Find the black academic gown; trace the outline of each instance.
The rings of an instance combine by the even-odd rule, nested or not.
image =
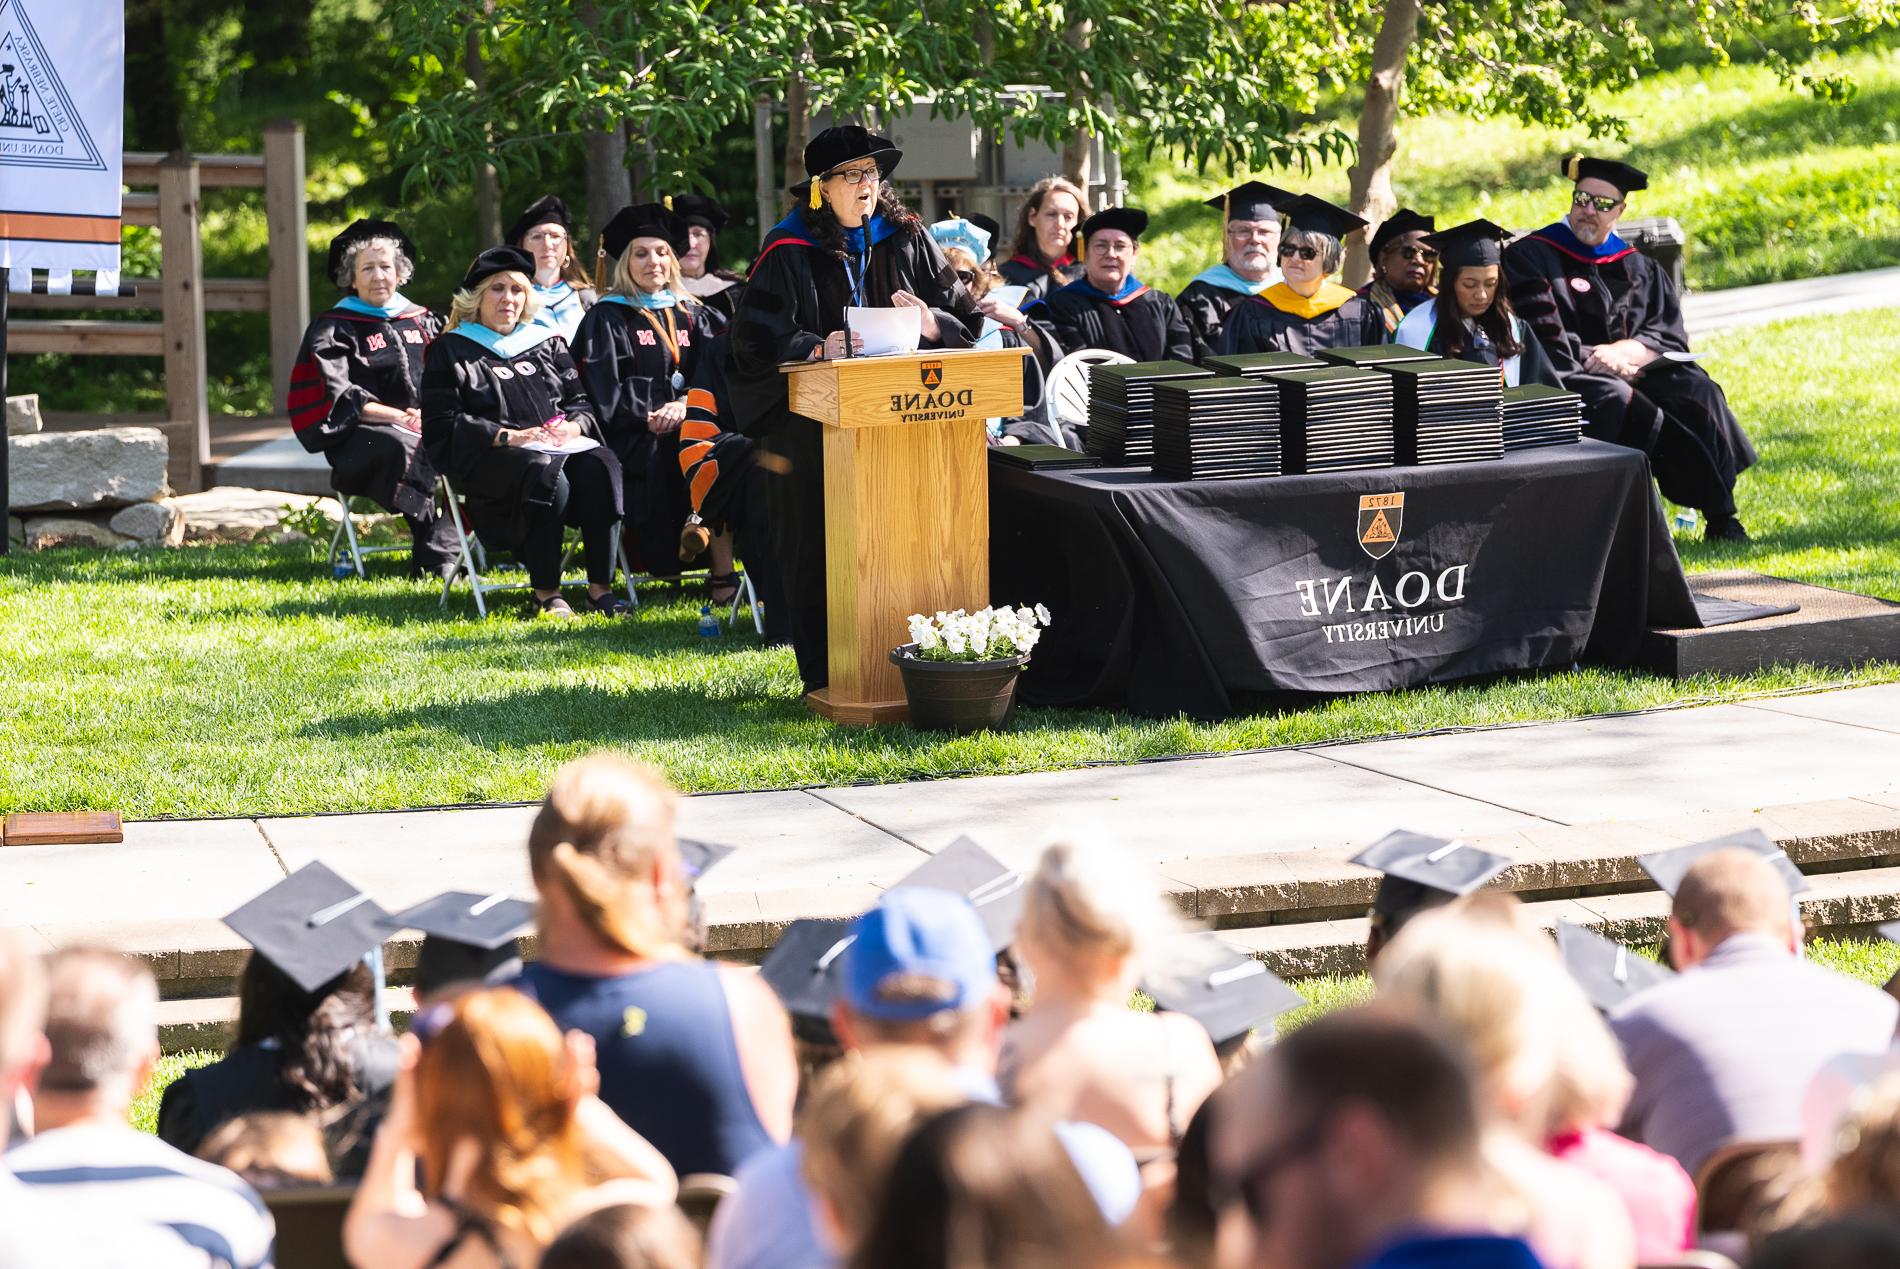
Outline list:
[[[869,247],[861,299],[855,300],[845,263],[813,245],[801,213],[795,210],[769,232],[755,261],[732,326],[729,392],[735,423],[789,469],[768,474],[767,510],[788,605],[799,670],[808,692],[828,684],[828,632],[825,560],[823,435],[820,423],[790,413],[781,362],[806,361],[829,333],[843,329],[846,306],[890,306],[892,293],[904,289],[924,300],[934,312],[941,336],[934,347],[969,347],[981,328],[981,315],[928,233],[892,226]]]
[[[1055,289],[1082,277],[1084,270],[1080,262],[1070,260],[1056,268],[1053,279],[1050,269],[1026,256],[1016,256],[999,263],[996,267],[1005,284],[1027,287],[1022,307],[1032,300],[1044,298]]]
[[[165,1088],[157,1118],[157,1137],[187,1154],[195,1153],[213,1130],[238,1115],[271,1111],[302,1112],[306,1107],[281,1078],[282,1049],[255,1045],[236,1049],[211,1065],[189,1071]],[[387,1035],[363,1038],[353,1049],[354,1081],[360,1096],[351,1104],[319,1113],[328,1155],[338,1181],[353,1181],[362,1175],[374,1134],[387,1105],[398,1064],[397,1044]]]
[[[499,548],[520,545],[532,515],[553,505],[560,473],[565,462],[603,463],[609,468],[617,518],[622,514],[620,465],[602,432],[565,340],[555,334],[518,356],[504,357],[450,330],[429,347],[422,383],[423,440],[434,465],[447,474],[466,503],[469,518],[484,541]],[[533,428],[562,415],[603,446],[570,456],[494,444],[500,430]]]
[[[607,442],[621,463],[630,533],[644,572],[674,576],[684,567],[678,557],[679,533],[692,507],[680,466],[677,431],[658,436],[648,429],[648,416],[655,407],[684,397],[688,385],[697,381],[702,354],[715,335],[717,321],[705,304],[678,305],[669,310],[642,310],[608,299],[588,311],[575,337],[573,354]],[[677,340],[678,363],[666,343],[669,336]]]
[[[1588,436],[1648,452],[1661,493],[1673,501],[1696,508],[1712,518],[1734,515],[1733,490],[1738,474],[1756,461],[1756,453],[1716,382],[1698,366],[1658,357],[1632,383],[1615,376],[1584,371],[1588,348],[1631,337],[1657,353],[1689,351],[1677,295],[1661,267],[1626,244],[1592,260],[1561,223],[1524,237],[1506,249],[1504,260],[1512,303],[1542,343],[1564,388],[1583,397]]]
[[[1041,325],[1066,354],[1090,347],[1118,352],[1140,363],[1167,360],[1194,361],[1195,352],[1192,333],[1173,297],[1141,285],[1122,298],[1111,300],[1083,279],[1054,291],[1027,316]]]
[[[418,407],[425,351],[441,329],[441,320],[424,308],[414,307],[396,318],[384,318],[336,308],[319,315],[307,329],[292,370],[287,401],[294,433],[307,451],[322,454],[332,468],[336,489],[347,495],[367,497],[385,509],[427,521],[432,515],[436,473],[416,433],[394,424],[364,421],[362,407],[373,402],[401,410]]]
[[[1376,345],[1386,343],[1384,323],[1378,309],[1364,298],[1329,282],[1315,298],[1324,306],[1341,301],[1322,312],[1312,312],[1284,282],[1237,305],[1228,317],[1217,351],[1223,355],[1275,351],[1309,354],[1326,348]]]
[[[1195,364],[1201,364],[1207,356],[1215,354],[1227,320],[1234,308],[1252,295],[1196,279],[1179,294],[1177,302],[1192,336]]]

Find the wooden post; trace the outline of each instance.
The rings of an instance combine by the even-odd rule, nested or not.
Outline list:
[[[164,356],[167,397],[170,482],[176,492],[198,492],[203,486],[203,469],[210,459],[203,271],[200,237],[200,182],[197,161],[188,154],[172,154],[160,163],[158,178]]]
[[[265,189],[269,251],[269,313],[273,414],[288,415],[287,403],[291,370],[308,320],[310,307],[305,182],[304,131],[296,120],[280,119],[267,124],[264,135]]]

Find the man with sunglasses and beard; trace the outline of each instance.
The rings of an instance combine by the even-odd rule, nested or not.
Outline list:
[[[1756,452],[1731,410],[1720,386],[1693,362],[1676,292],[1661,267],[1614,233],[1631,193],[1647,189],[1647,174],[1619,161],[1573,156],[1562,163],[1563,174],[1575,183],[1568,216],[1513,243],[1504,256],[1511,301],[1548,353],[1564,387],[1584,398],[1588,436],[1646,451],[1664,497],[1704,513],[1708,540],[1748,541],[1732,496],[1738,474],[1756,461]]]
[[[1261,1269],[1295,1265],[1310,1269],[1544,1269],[1526,1242],[1494,1232],[1493,1214],[1503,1197],[1482,1158],[1480,1117],[1471,1077],[1457,1052],[1423,1022],[1379,1004],[1331,1014],[1292,1032],[1216,1094],[1210,1152],[1210,1195],[1216,1222],[1216,1263],[1219,1269]]]

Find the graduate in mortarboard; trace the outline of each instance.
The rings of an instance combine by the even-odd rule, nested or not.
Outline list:
[[[1432,299],[1439,252],[1423,240],[1435,229],[1435,218],[1401,207],[1377,227],[1368,245],[1373,277],[1359,292],[1379,310],[1389,338],[1405,315]]]
[[[679,431],[685,419],[687,386],[700,380],[700,363],[717,330],[709,308],[684,287],[679,260],[690,246],[687,222],[659,202],[623,207],[601,230],[602,245],[612,262],[610,287],[582,321],[572,349],[605,438],[618,457],[623,471],[628,538],[642,571],[671,576],[698,558],[681,559],[681,535],[692,509],[679,462]],[[733,571],[731,538],[714,538],[710,602],[728,604],[740,585]]]
[[[437,474],[421,444],[420,386],[425,349],[441,330],[440,318],[399,293],[413,272],[417,252],[407,235],[394,222],[363,219],[353,223],[330,242],[327,271],[347,295],[309,324],[293,367],[287,400],[294,434],[307,451],[322,454],[332,468],[335,487],[344,495],[365,497],[403,516],[412,536],[411,572],[417,577],[436,575],[452,564],[455,549],[451,522],[437,515],[434,496]]]
[[[564,199],[548,194],[525,209],[508,231],[507,241],[527,253],[534,260],[533,293],[538,304],[532,322],[551,328],[571,343],[583,314],[596,302],[596,291],[576,255],[574,220]]]
[[[1442,357],[1497,365],[1507,388],[1529,383],[1560,386],[1557,375],[1537,338],[1526,323],[1514,313],[1504,287],[1501,261],[1506,230],[1481,218],[1429,236],[1423,240],[1439,257],[1442,278],[1435,298],[1410,310],[1394,332],[1393,343],[1432,352]]]
[[[1282,279],[1276,261],[1281,234],[1280,211],[1292,202],[1296,195],[1259,181],[1248,181],[1206,202],[1223,212],[1223,261],[1197,275],[1176,299],[1193,335],[1196,364],[1215,351],[1228,315],[1241,300],[1255,296]]]
[[[713,199],[699,194],[683,194],[670,198],[669,207],[686,225],[687,247],[679,257],[684,288],[704,303],[717,315],[722,328],[735,313],[744,278],[721,265],[718,236],[729,221],[729,214]]]
[[[982,325],[973,301],[914,212],[900,204],[888,182],[902,155],[890,141],[853,124],[825,129],[814,137],[803,155],[808,178],[793,189],[799,204],[765,235],[732,324],[728,400],[735,422],[777,461],[768,481],[768,512],[789,608],[800,675],[807,693],[828,685],[828,625],[825,550],[823,429],[819,423],[791,414],[781,363],[847,356],[858,342],[846,330],[845,309],[854,305],[918,308],[924,348],[962,348],[971,346]]]
[[[534,614],[565,618],[575,615],[560,593],[565,527],[582,529],[590,609],[610,616],[626,612],[629,605],[612,594],[614,526],[622,517],[622,476],[619,462],[600,428],[565,339],[551,327],[533,325],[532,258],[516,247],[486,249],[472,262],[452,305],[448,330],[428,348],[422,383],[422,433],[433,464],[450,477],[476,533],[491,546],[520,550],[528,570]]]
[[[1136,275],[1140,237],[1150,221],[1145,211],[1120,206],[1098,212],[1083,223],[1079,234],[1083,244],[1083,276],[1051,292],[1042,303],[1033,302],[1027,313],[1066,355],[1082,349],[1104,349],[1122,354],[1138,362],[1194,359],[1193,335],[1173,297],[1147,287]]]
[[[1564,388],[1582,397],[1590,437],[1646,451],[1664,497],[1703,512],[1710,540],[1748,540],[1732,498],[1737,476],[1756,461],[1755,450],[1732,412],[1719,385],[1691,361],[1678,296],[1663,269],[1615,233],[1630,194],[1647,188],[1647,174],[1623,162],[1574,156],[1562,163],[1562,174],[1574,183],[1568,216],[1513,243],[1503,256],[1512,302],[1547,350]]]
[[[1235,307],[1227,321],[1217,353],[1230,354],[1277,351],[1305,354],[1324,348],[1372,345],[1385,342],[1383,320],[1374,304],[1331,279],[1343,262],[1343,238],[1366,224],[1359,216],[1310,195],[1301,195],[1288,204],[1278,255],[1283,280]]]
[[[1052,290],[1080,277],[1083,271],[1076,228],[1092,214],[1085,191],[1062,176],[1048,176],[1038,181],[1031,189],[1019,211],[1007,258],[1000,260],[998,270],[1006,284],[1027,287],[1025,302],[1045,296]]]

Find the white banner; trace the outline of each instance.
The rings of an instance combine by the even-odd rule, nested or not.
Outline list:
[[[0,0],[0,265],[16,270],[118,270],[120,266],[124,41],[123,0]]]

